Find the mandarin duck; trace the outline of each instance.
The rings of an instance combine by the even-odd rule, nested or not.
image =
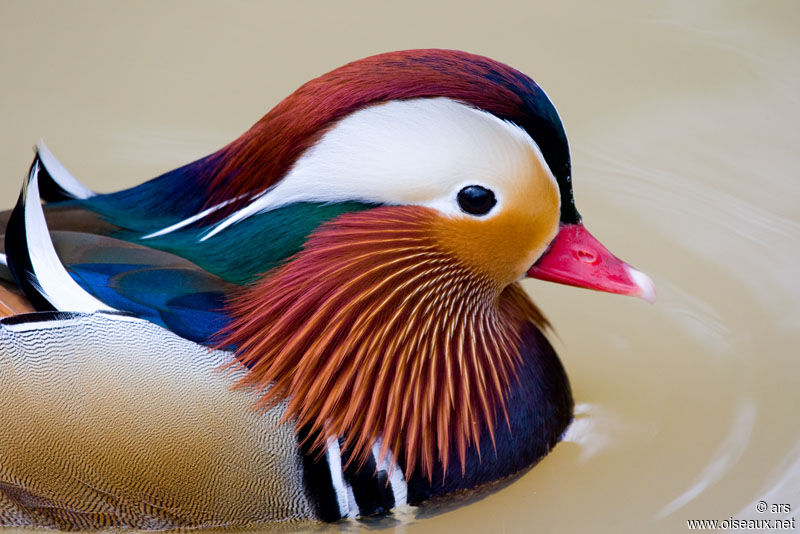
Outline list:
[[[271,521],[324,520],[375,515],[508,477],[536,463],[559,441],[572,418],[573,402],[566,373],[543,332],[549,323],[517,283],[525,276],[652,300],[655,288],[648,277],[610,254],[583,226],[573,199],[569,148],[559,115],[541,88],[522,72],[488,58],[452,50],[411,50],[378,55],[350,63],[303,85],[232,143],[212,154],[135,187],[99,195],[78,182],[41,142],[15,209],[0,216],[5,235],[1,260],[0,385],[5,407],[0,415],[0,524],[79,529],[110,527],[160,528],[245,526]]]

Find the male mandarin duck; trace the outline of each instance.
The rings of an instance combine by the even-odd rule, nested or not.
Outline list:
[[[574,206],[568,145],[559,115],[543,91],[526,75],[489,58],[451,50],[413,50],[383,54],[350,63],[303,85],[236,140],[215,153],[131,189],[99,195],[82,186],[41,143],[15,210],[1,216],[5,247],[0,259],[0,311],[0,384],[5,406],[0,415],[0,524],[80,529],[113,526],[148,528],[245,526],[264,522],[368,516],[507,477],[537,462],[558,442],[572,418],[573,401],[565,371],[542,331],[549,324],[517,283],[526,276],[652,300],[655,288],[648,277],[614,257],[586,231]]]

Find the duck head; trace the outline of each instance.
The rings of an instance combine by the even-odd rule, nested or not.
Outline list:
[[[350,202],[359,205],[316,227],[299,250],[229,301],[233,320],[222,334],[220,345],[236,347],[237,360],[249,370],[239,385],[259,390],[261,407],[287,401],[286,417],[309,429],[320,451],[331,436],[343,436],[355,460],[363,460],[377,440],[405,459],[406,474],[418,469],[429,477],[437,461],[446,467],[455,453],[463,468],[467,448],[478,444],[482,432],[493,434],[498,418],[507,417],[506,398],[524,356],[519,351],[527,324],[545,327],[548,323],[516,282],[526,276],[652,300],[655,291],[649,278],[613,256],[585,230],[574,204],[567,140],[557,112],[543,91],[526,75],[490,59],[456,51],[416,50],[378,55],[348,64],[302,86],[236,141],[213,156],[204,184],[209,193],[206,207],[215,219],[202,239],[224,239],[225,233],[249,217],[290,205],[316,206]],[[269,235],[253,247],[270,247]]]

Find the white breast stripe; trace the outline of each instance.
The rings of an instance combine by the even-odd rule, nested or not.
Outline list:
[[[37,153],[44,167],[56,183],[63,189],[75,198],[82,199],[86,199],[97,195],[96,193],[86,187],[81,183],[58,161],[45,144],[41,139],[37,149]]]
[[[329,465],[332,483],[334,490],[336,494],[341,517],[347,517],[351,518],[355,517],[360,513],[353,497],[352,496],[353,506],[351,509],[349,502],[351,500],[352,490],[350,486],[344,479],[341,461],[341,453],[338,441],[335,437],[330,437],[326,450],[326,457]]]
[[[348,483],[347,488],[347,496],[349,508],[351,515],[346,516],[352,518],[358,516],[360,512],[357,504],[352,486],[351,487]]]
[[[6,254],[2,253],[0,253],[0,264],[7,267],[8,265],[7,257]]]
[[[373,444],[372,453],[375,459],[378,471],[383,471],[387,473],[389,477],[389,481],[394,497],[395,507],[405,506],[407,503],[407,486],[402,469],[396,462],[390,450],[387,450],[382,460],[380,458],[380,453],[382,442],[380,438]]]
[[[37,161],[32,168],[24,193],[24,222],[29,258],[35,279],[33,283],[37,285],[43,296],[59,311],[91,312],[114,309],[93,297],[72,279],[58,257],[50,237],[40,199],[38,184],[39,163]]]

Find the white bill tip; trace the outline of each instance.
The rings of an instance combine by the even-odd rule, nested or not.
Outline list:
[[[635,283],[641,290],[639,297],[652,304],[656,301],[657,295],[655,285],[651,278],[646,274],[629,266],[627,266],[628,273]]]

